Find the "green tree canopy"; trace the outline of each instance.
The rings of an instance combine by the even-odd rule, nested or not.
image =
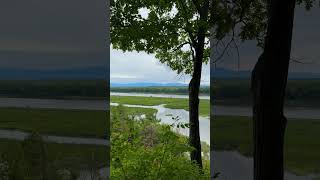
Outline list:
[[[201,22],[198,17],[198,12],[196,7],[191,1],[177,0],[172,1],[164,0],[128,0],[113,0],[111,8],[111,34],[112,44],[114,48],[126,51],[144,51],[148,53],[154,53],[161,63],[165,63],[171,68],[179,73],[192,74],[192,61],[194,57],[194,45],[196,42],[196,34],[197,26],[204,26],[208,29],[206,22]],[[208,39],[206,41],[207,45],[203,62],[207,63],[209,58]],[[207,35],[209,37],[209,31]]]

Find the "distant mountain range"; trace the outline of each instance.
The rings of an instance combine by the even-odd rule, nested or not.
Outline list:
[[[217,68],[215,69],[211,69],[211,74],[213,78],[226,78],[230,79],[234,78],[247,79],[251,77],[251,71],[240,71],[232,70],[221,68]],[[320,79],[320,73],[316,73],[298,72],[289,72],[289,79]]]
[[[177,83],[163,83],[147,82],[136,82],[134,83],[111,83],[111,87],[165,87],[172,86],[170,87],[174,86],[179,87],[187,86],[187,84]]]
[[[97,67],[91,67],[89,68],[82,68],[68,69],[46,70],[40,70],[18,69],[0,69],[0,80],[48,80],[52,79],[57,80],[71,79],[78,80],[102,79],[107,79],[107,77],[108,73],[107,68]]]

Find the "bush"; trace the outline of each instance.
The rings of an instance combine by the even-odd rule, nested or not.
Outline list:
[[[111,164],[111,179],[173,179],[171,180],[180,179],[209,179],[209,168],[207,162],[204,170],[200,170],[197,165],[189,160],[188,153],[192,149],[188,144],[187,138],[176,133],[171,130],[172,126],[160,124],[154,115],[146,115],[145,118],[134,118],[140,115],[133,112],[129,115],[121,105],[113,108],[111,112],[111,125],[112,129],[111,140],[111,155],[112,159]]]

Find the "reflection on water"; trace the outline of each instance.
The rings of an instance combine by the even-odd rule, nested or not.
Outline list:
[[[301,107],[288,107],[284,109],[284,112],[287,118],[298,119],[311,119],[320,120],[320,110],[319,108]],[[227,106],[219,105],[215,105],[211,108],[214,115],[220,115],[239,116],[246,116],[251,117],[252,115],[252,107],[246,106],[248,107],[242,106]]]
[[[214,171],[220,173],[219,178],[216,179],[218,180],[253,180],[253,158],[249,158],[242,155],[238,152],[234,151],[219,151],[215,152],[211,151],[211,155],[212,159],[211,163],[214,167]],[[285,180],[311,180],[316,177],[319,175],[298,176],[288,172],[285,172]],[[211,173],[213,173],[212,170]]]

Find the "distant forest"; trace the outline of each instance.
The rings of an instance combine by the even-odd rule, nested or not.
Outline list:
[[[164,94],[171,94],[188,95],[188,87],[186,86],[181,86],[175,87],[177,86],[162,87],[164,86],[159,87],[153,86],[149,86],[151,87],[112,87],[110,88],[111,92],[133,93],[145,93]],[[200,87],[200,95],[210,95],[210,87],[208,86],[202,86],[204,87]]]
[[[88,98],[90,99],[95,98],[99,99],[104,98],[108,95],[109,83],[101,80],[50,80],[46,81],[42,80],[34,81],[25,80],[23,81],[0,81],[0,97],[40,98],[53,98],[62,99],[79,98],[84,99]],[[250,79],[212,79],[211,83],[212,103],[216,104],[235,104],[250,105],[252,101],[250,89]],[[289,80],[286,92],[286,104],[294,106],[320,106],[320,79],[311,79],[309,80]],[[171,94],[175,94],[188,95],[188,86],[175,87],[110,87],[111,92],[138,93]],[[200,88],[200,95],[210,95],[210,86],[204,86]]]
[[[252,101],[252,97],[250,87],[250,79],[221,79],[217,80],[212,78],[211,82],[212,88],[212,94],[214,104],[231,104],[229,105],[235,104],[250,105]],[[288,85],[287,85],[285,101],[286,105],[293,106],[320,106],[320,79],[300,79],[298,80],[288,80]]]
[[[49,81],[41,80],[16,80],[12,81],[0,81],[0,97],[6,97],[29,98],[46,98],[67,99],[74,98],[81,99],[85,99],[89,98],[90,99],[95,98],[99,99],[106,98],[108,94],[109,85],[106,81],[100,80],[47,80]]]

